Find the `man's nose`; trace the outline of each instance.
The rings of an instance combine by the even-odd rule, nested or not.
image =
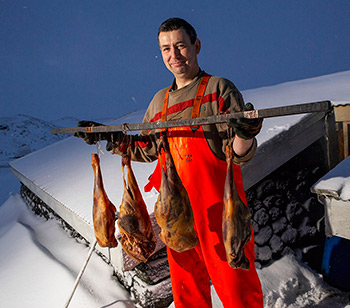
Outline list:
[[[180,54],[180,52],[178,48],[174,47],[171,49],[171,56],[174,58],[178,58]]]

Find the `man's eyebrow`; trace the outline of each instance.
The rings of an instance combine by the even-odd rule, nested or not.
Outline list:
[[[176,42],[175,41],[174,45],[182,44],[186,43],[185,42],[181,40]],[[160,45],[160,47],[166,47],[171,45],[173,44],[164,44]]]

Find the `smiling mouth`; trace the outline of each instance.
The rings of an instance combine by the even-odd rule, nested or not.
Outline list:
[[[176,62],[169,64],[174,67],[184,66],[186,64],[183,62]]]

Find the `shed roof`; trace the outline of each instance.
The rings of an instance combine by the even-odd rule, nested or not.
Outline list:
[[[337,165],[324,176],[312,187],[312,191],[318,194],[324,195],[336,198],[340,200],[346,201],[350,202],[350,156],[344,160]]]

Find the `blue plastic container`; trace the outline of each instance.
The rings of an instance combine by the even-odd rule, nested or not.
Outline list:
[[[324,277],[325,281],[331,285],[345,291],[350,291],[350,240],[335,236],[326,238],[323,256],[322,266],[322,270]]]

